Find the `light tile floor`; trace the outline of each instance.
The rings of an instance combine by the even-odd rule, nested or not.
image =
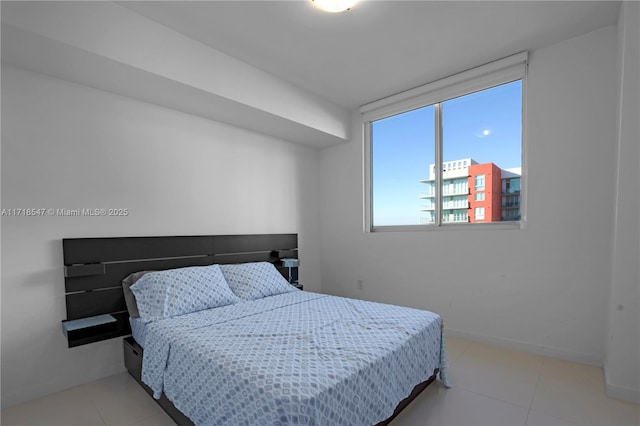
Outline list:
[[[452,425],[492,425],[562,426],[569,425],[611,425],[640,426],[640,406],[610,398],[604,395],[603,369],[527,353],[472,342],[448,336],[447,343],[449,367],[449,378],[454,388],[446,389],[438,382],[430,386],[393,421],[393,426]]]
[[[445,389],[438,381],[431,385],[391,423],[394,426],[450,425],[455,426],[470,425],[507,426],[623,425],[640,426],[640,406],[609,398],[604,395],[602,369],[449,337],[447,341],[449,360],[449,375],[454,388]],[[17,406],[2,410],[0,420],[3,426],[20,425],[109,426],[114,425],[174,425],[172,421],[126,372],[63,391]]]

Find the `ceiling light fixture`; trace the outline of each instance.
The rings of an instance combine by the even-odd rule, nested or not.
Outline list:
[[[348,10],[350,10],[352,6],[356,4],[359,0],[310,0],[315,6],[324,11],[332,13],[342,12]]]

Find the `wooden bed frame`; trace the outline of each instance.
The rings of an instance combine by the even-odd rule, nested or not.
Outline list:
[[[285,275],[289,271],[282,267],[282,258],[298,258],[298,248],[297,234],[260,234],[256,235],[186,236],[129,237],[115,238],[78,238],[62,240],[64,262],[67,321],[63,321],[63,327],[84,322],[93,326],[67,333],[68,345],[72,347],[131,334],[128,314],[121,281],[131,273],[146,270],[163,270],[191,266],[204,266],[214,264],[268,261],[274,264]],[[95,318],[107,316],[116,320],[109,323],[96,325]]]
[[[110,315],[116,321],[102,326],[88,328],[83,332],[68,335],[69,347],[81,345],[121,336],[130,336],[123,339],[125,366],[134,379],[152,396],[152,391],[141,379],[143,349],[131,336],[129,319],[121,283],[123,279],[131,273],[146,270],[161,270],[191,266],[262,261],[272,262],[286,278],[288,271],[282,265],[282,258],[298,258],[297,234],[258,234],[254,235],[125,237],[117,238],[85,238],[63,239],[67,320],[62,323],[93,318],[102,315]],[[399,403],[392,416],[381,422],[377,426],[387,425],[434,380],[437,374],[437,369],[429,379],[415,386],[411,394]],[[171,401],[163,394],[157,402],[170,417],[180,426],[192,426],[193,422],[177,409]]]

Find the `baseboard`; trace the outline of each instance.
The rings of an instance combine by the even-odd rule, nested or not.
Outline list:
[[[640,404],[640,390],[621,387],[610,384],[607,373],[606,368],[604,376],[605,382],[605,392],[607,396],[617,399],[637,404]]]
[[[632,389],[625,388],[614,386],[606,382],[605,387],[605,391],[606,395],[612,398],[618,399],[637,404],[640,404],[640,391]]]
[[[521,351],[584,364],[599,367],[603,367],[603,360],[601,356],[577,352],[569,351],[562,349],[539,345],[508,339],[470,333],[445,327],[444,331],[446,336],[458,337],[467,340]]]
[[[110,365],[95,371],[78,381],[77,377],[71,377],[67,376],[59,377],[51,381],[34,386],[11,393],[2,392],[1,405],[1,409],[7,408],[21,404],[53,393],[61,391],[126,371],[123,362],[119,361],[118,363]]]

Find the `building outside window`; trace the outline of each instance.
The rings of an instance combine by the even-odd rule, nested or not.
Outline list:
[[[509,170],[503,171],[501,209],[501,220],[506,221],[517,221],[521,219],[521,201],[520,188],[521,178],[519,169],[513,170]]]
[[[474,223],[478,219],[483,222],[515,221],[520,220],[520,168],[514,168],[507,170],[502,170],[493,163],[480,164],[471,158],[462,161],[470,166],[454,170],[446,168],[443,172],[442,210],[447,212],[442,217],[443,223]],[[435,164],[430,164],[430,177],[422,181],[428,190],[420,192],[419,197],[423,202],[421,210],[423,214],[420,219],[422,224],[434,223],[436,202],[435,195]],[[475,212],[475,207],[482,207],[482,217],[478,218]],[[482,182],[482,190],[477,190],[477,182]]]
[[[393,101],[381,100],[361,108],[365,122],[366,177],[365,206],[366,230],[372,231],[419,225],[441,225],[449,223],[474,223],[476,219],[485,222],[520,221],[521,194],[522,130],[523,89],[526,65],[526,52],[446,79],[448,85],[438,82],[420,88],[392,97]]]

